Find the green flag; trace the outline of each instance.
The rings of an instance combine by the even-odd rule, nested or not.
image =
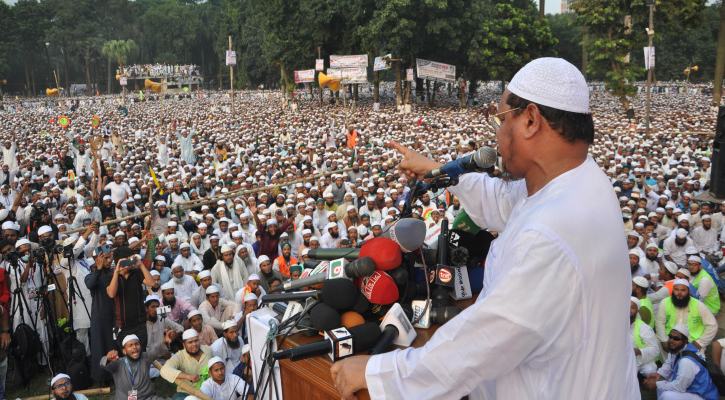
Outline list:
[[[140,99],[142,102],[143,100],[143,91],[141,90],[139,91]]]

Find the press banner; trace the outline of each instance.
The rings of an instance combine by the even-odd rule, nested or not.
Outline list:
[[[336,78],[346,84],[349,83],[363,83],[367,82],[367,68],[353,68],[333,69],[331,68],[327,70],[327,75],[332,78]]]
[[[315,73],[315,69],[308,69],[310,70],[306,70],[294,71],[294,77],[295,83],[309,83],[314,82]]]
[[[336,55],[330,55],[330,68],[352,68],[367,67],[369,64],[368,57],[367,53],[362,55],[348,55],[344,56]]]
[[[455,82],[456,66],[427,60],[420,59],[416,59],[417,73],[419,79],[428,79],[436,81]]]
[[[406,80],[409,82],[413,82],[414,80],[414,71],[411,67],[411,69],[406,69]]]
[[[315,70],[318,71],[324,71],[324,59],[316,59],[316,65]]]

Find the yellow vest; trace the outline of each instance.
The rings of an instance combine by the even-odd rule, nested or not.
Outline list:
[[[696,341],[704,333],[705,327],[699,314],[699,300],[691,297],[688,305],[689,309],[687,320],[687,325],[690,332],[689,342]],[[673,327],[674,327],[676,319],[676,309],[672,302],[672,298],[669,297],[662,301],[661,306],[665,306],[666,319],[665,323],[666,333],[668,335]]]

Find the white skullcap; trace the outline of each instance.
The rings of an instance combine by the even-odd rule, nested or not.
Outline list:
[[[195,316],[200,316],[202,315],[200,311],[196,310],[192,310],[188,315],[188,316],[189,321],[191,319]]]
[[[178,225],[177,222],[173,221],[169,221],[167,225],[170,227],[172,226],[176,226]]]
[[[265,255],[261,255],[257,260],[259,264],[260,264],[265,261],[270,261],[270,259],[269,257]]]
[[[251,348],[249,344],[245,344],[242,348],[242,354],[245,354],[249,352]]]
[[[346,212],[352,210],[356,209],[355,208],[355,206],[353,205],[348,205],[346,209]]]
[[[309,229],[305,229],[302,231],[302,235],[311,234],[312,234],[312,231]]]
[[[32,243],[27,239],[20,239],[16,242],[15,247],[17,249],[24,245],[29,245]]]
[[[2,230],[15,230],[15,225],[13,221],[7,221],[2,224]]]
[[[683,214],[678,217],[678,222],[685,220],[689,222],[689,216],[687,214]]]
[[[184,268],[182,267],[184,266],[178,263],[173,263],[171,267],[172,272],[176,267]]]
[[[244,296],[244,302],[255,300],[255,301],[259,299],[258,298],[256,294],[252,293],[249,293]]]
[[[636,248],[629,250],[629,255],[637,255],[635,256],[640,257],[640,253],[638,249]]]
[[[684,336],[689,338],[689,330],[687,324],[681,323],[677,324],[671,329],[677,331],[684,335]]]
[[[122,346],[125,346],[126,343],[132,340],[139,340],[139,338],[134,334],[130,334],[132,335],[128,335],[123,339],[122,344]]]
[[[176,239],[178,240],[178,236],[175,234],[171,234],[166,237],[167,241],[168,241]]]
[[[54,377],[53,378],[50,384],[52,388],[58,380],[66,378],[67,379],[70,381],[71,380],[70,376],[67,375],[62,373],[60,373]],[[124,345],[125,343],[125,338],[124,340]],[[136,336],[134,335],[129,335],[132,336]]]
[[[653,248],[659,249],[657,248],[659,247],[655,244],[650,242],[646,247],[646,249]]]
[[[332,222],[330,222],[326,225],[325,229],[328,230],[329,230],[337,226],[337,224]]]
[[[124,236],[125,236],[125,233],[124,232],[119,230],[115,235],[115,237]]]
[[[232,238],[238,238],[243,236],[243,232],[239,231],[236,231],[232,233]]]
[[[182,243],[179,247],[179,249],[191,248],[190,247],[190,245],[186,242]]]
[[[209,270],[204,270],[198,273],[198,277],[200,280],[206,278],[206,277],[210,277],[211,275]]]
[[[535,58],[516,73],[507,87],[510,92],[522,98],[538,104],[560,110],[584,114],[589,113],[589,89],[584,77],[577,67],[576,67],[562,58]]]
[[[221,358],[217,356],[216,356],[212,358],[211,358],[208,363],[208,367],[210,370],[212,366],[217,363],[224,363],[224,360]]]
[[[677,278],[679,279],[675,279],[673,283],[673,287],[677,285],[683,285],[689,288],[689,282],[685,279],[681,279]]]
[[[677,228],[676,234],[677,238],[683,239],[687,236],[687,232],[685,229],[681,228],[679,228],[678,230]]]
[[[635,303],[637,307],[637,311],[638,310],[641,308],[641,304],[640,300],[635,297],[631,297],[631,302]]]
[[[691,261],[701,263],[702,259],[698,256],[693,255],[688,257],[688,261]]]
[[[148,304],[151,301],[158,301],[159,303],[161,302],[159,297],[156,295],[148,295],[144,301],[144,304]]]
[[[46,225],[47,226],[43,226],[38,229],[38,236],[40,236],[46,233],[52,232],[52,228]]]
[[[160,273],[156,270],[152,270],[151,272],[150,270],[150,275],[153,276],[160,276]]]
[[[210,286],[206,288],[205,293],[207,295],[213,294],[215,293],[219,293],[219,289],[215,286],[214,285],[210,285]]]
[[[174,285],[172,280],[169,280],[169,281],[163,284],[160,289],[163,291],[168,290],[174,290]]]
[[[208,227],[206,223],[200,223],[198,226],[198,228],[206,228]]]
[[[227,244],[226,244],[221,247],[221,253],[231,252],[233,251],[231,247]]]
[[[259,275],[255,273],[256,274],[251,274],[248,279],[248,281],[260,280],[260,279]]]
[[[108,200],[112,200],[112,199],[110,195],[106,195],[103,197],[103,201]]]
[[[236,324],[235,320],[231,319],[224,322],[222,326],[222,330],[225,331],[230,328],[236,326]]]
[[[198,337],[198,334],[195,329],[191,328],[184,331],[182,338],[184,341],[189,339],[192,338]]]
[[[667,270],[674,275],[675,274],[676,274],[678,269],[677,265],[673,262],[669,261],[664,261],[664,265]]]
[[[643,288],[647,288],[649,285],[647,279],[641,276],[637,276],[632,279],[633,283],[634,283],[638,286],[639,286]]]

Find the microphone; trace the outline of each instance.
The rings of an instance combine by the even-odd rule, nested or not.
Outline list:
[[[412,218],[404,218],[398,220],[384,228],[382,232],[382,236],[392,240],[399,245],[401,250],[407,253],[412,252],[420,248],[424,242],[427,230],[425,222],[421,220]]]
[[[320,273],[296,280],[287,281],[282,284],[282,289],[286,291],[297,289],[322,283],[329,279],[344,277],[361,277],[370,276],[375,270],[375,264],[372,258],[367,257],[363,257],[352,262],[346,265],[342,266],[342,260],[330,263],[327,274]]]
[[[380,326],[382,330],[381,337],[369,353],[371,355],[381,354],[387,351],[392,344],[407,347],[411,345],[417,334],[407,317],[399,303],[395,303],[385,316]]]
[[[480,148],[475,152],[469,155],[448,163],[425,174],[423,179],[435,178],[445,174],[452,179],[458,178],[459,176],[468,172],[472,172],[476,169],[484,169],[492,167],[495,163],[497,159],[496,151],[493,148],[486,146]]]
[[[380,336],[380,328],[374,323],[365,323],[348,329],[342,327],[329,330],[325,332],[325,339],[321,341],[278,351],[272,353],[273,359],[277,360],[290,358],[292,362],[319,355],[328,354],[333,361],[335,361],[352,355],[354,352],[365,351],[371,348],[376,342]]]
[[[443,325],[444,324],[462,312],[462,311],[459,307],[451,306],[434,306],[434,302],[431,302],[427,310],[423,313],[426,304],[426,300],[416,300],[411,303],[414,311],[414,319],[419,317],[422,314],[419,320],[415,325],[415,327],[427,329],[433,324]]]
[[[358,291],[356,286],[350,279],[329,279],[324,282],[322,290],[313,290],[290,293],[270,294],[266,294],[261,297],[262,303],[269,303],[293,301],[304,300],[311,298],[315,300],[321,300],[335,309],[349,309],[353,307],[358,299]]]
[[[399,290],[392,277],[391,277],[385,272],[376,270],[372,275],[363,279],[362,281],[360,290],[371,303],[382,305],[387,305],[393,303],[399,299]]]
[[[367,241],[359,248],[355,249],[318,249],[309,251],[308,256],[313,259],[320,260],[335,260],[341,258],[351,261],[366,257],[372,258],[375,264],[376,269],[386,270],[398,267],[402,261],[401,246],[393,240],[383,237],[378,237]]]

